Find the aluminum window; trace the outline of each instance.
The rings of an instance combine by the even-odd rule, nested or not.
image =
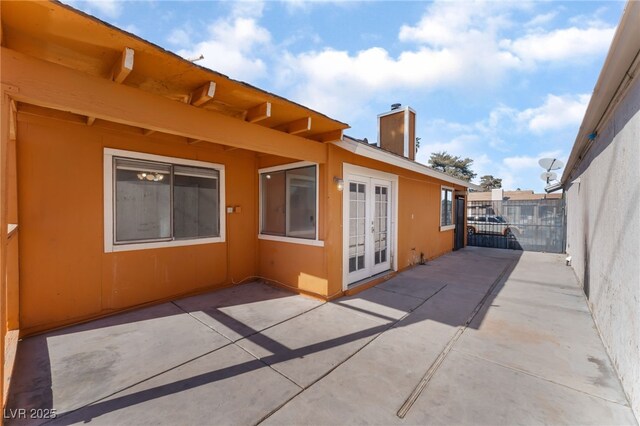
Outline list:
[[[260,171],[261,199],[261,227],[260,231],[261,235],[297,238],[311,240],[317,240],[317,165],[308,165],[301,167],[296,167],[285,169]]]
[[[214,164],[117,150],[105,149],[105,252],[218,242],[224,241],[224,166]]]
[[[440,223],[441,227],[449,226],[453,225],[452,219],[453,217],[453,200],[452,202],[453,189],[444,187],[441,187],[441,205],[440,216],[441,218]]]

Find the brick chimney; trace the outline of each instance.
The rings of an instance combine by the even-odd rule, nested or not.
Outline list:
[[[403,107],[399,104],[393,104],[390,111],[382,114],[378,115],[378,140],[380,148],[402,156],[411,160],[415,160],[415,155],[416,151],[415,144],[416,140],[415,127],[416,112],[409,107]]]

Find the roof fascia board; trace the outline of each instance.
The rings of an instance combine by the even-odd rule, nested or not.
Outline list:
[[[614,36],[606,58],[581,124],[561,179],[561,184],[565,186],[580,158],[590,148],[589,135],[599,132],[605,117],[609,112],[615,99],[625,87],[621,87],[635,61],[637,66],[637,56],[640,50],[640,2],[629,0],[626,5],[620,22]]]
[[[361,156],[386,163],[387,164],[395,166],[422,174],[442,181],[476,190],[481,190],[479,186],[463,180],[455,178],[443,173],[430,168],[422,164],[388,153],[377,148],[374,148],[346,138],[344,140],[332,143],[341,148]]]
[[[201,140],[248,150],[319,163],[326,163],[327,151],[324,144],[274,130],[162,97],[138,89],[86,74],[60,65],[45,61],[2,47],[1,52],[2,59],[0,73],[3,84],[14,88],[7,93],[15,100],[40,106],[98,118],[118,123],[176,135],[197,140]]]
[[[122,38],[117,41],[127,45],[131,44],[132,49],[148,54],[161,55],[168,61],[175,61],[185,67],[201,69],[209,75],[202,80],[225,80],[234,86],[234,90],[250,92],[262,97],[265,102],[271,102],[274,106],[283,103],[302,111],[307,115],[311,115],[316,119],[326,120],[332,123],[332,128],[339,129],[345,129],[350,128],[348,124],[330,117],[323,113],[274,93],[242,81],[237,80],[217,71],[208,68],[184,58],[177,54],[147,40],[135,34],[131,33],[67,4],[57,1],[48,1],[44,2],[29,2],[35,5],[46,8],[50,19],[80,19],[87,23],[99,24],[106,31],[116,31]],[[86,39],[78,39],[79,42],[85,43]],[[182,72],[188,72],[188,68]]]

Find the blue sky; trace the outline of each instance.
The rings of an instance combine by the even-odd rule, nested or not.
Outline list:
[[[487,173],[503,179],[503,188],[543,190],[544,184],[539,177],[542,170],[536,162],[547,155],[566,161],[624,6],[624,1],[556,1],[534,2],[510,1],[369,1],[202,1],[198,2],[93,0],[65,2],[185,57],[206,56],[199,64],[293,100],[350,124],[349,136],[376,140],[376,114],[388,111],[392,102],[411,106],[417,113],[417,135],[422,141],[416,160],[425,164],[431,152],[443,151],[473,159],[478,178]]]

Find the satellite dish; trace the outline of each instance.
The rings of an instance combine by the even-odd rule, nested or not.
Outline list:
[[[540,178],[544,181],[548,183],[553,180],[556,180],[557,178],[557,174],[554,172],[543,172],[540,176]]]
[[[560,160],[553,158],[543,158],[539,160],[539,165],[544,169],[548,171],[561,169],[564,165]]]

